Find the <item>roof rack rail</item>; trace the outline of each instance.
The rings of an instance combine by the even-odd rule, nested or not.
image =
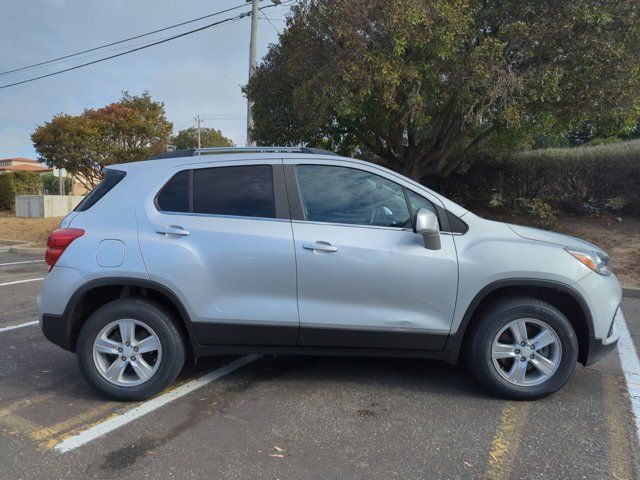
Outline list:
[[[338,156],[333,152],[321,149],[308,147],[211,147],[209,148],[179,150],[163,153],[152,158],[157,159],[176,158],[178,157],[223,154],[250,153],[296,153],[307,154],[330,155]]]

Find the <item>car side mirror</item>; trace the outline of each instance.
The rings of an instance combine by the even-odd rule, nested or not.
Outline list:
[[[441,247],[439,221],[435,213],[428,209],[422,208],[417,211],[414,232],[423,236],[426,248],[430,250],[439,250]]]

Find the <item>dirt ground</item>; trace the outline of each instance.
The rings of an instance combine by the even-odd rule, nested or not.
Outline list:
[[[623,286],[640,288],[640,217],[621,217],[621,222],[611,216],[601,218],[565,217],[560,218],[558,231],[584,239],[602,248],[609,253],[612,259],[613,270]]]
[[[0,212],[0,240],[23,240],[26,242],[33,242],[34,246],[45,246],[48,236],[52,230],[56,229],[59,225],[63,217],[41,218],[17,218],[10,213]]]
[[[640,217],[623,216],[619,222],[614,216],[592,217],[560,216],[555,230],[584,239],[601,247],[611,255],[615,273],[625,287],[635,287],[640,288]],[[59,225],[62,217],[45,219],[17,218],[8,213],[0,213],[0,239],[22,240],[33,242],[35,246],[45,246],[49,233]],[[486,218],[493,217],[498,220],[521,224],[527,224],[526,220],[502,215],[492,215],[482,211],[481,215]]]
[[[640,217],[624,215],[616,216],[608,214],[594,217],[574,216],[559,214],[557,224],[552,230],[583,239],[598,246],[606,251],[611,257],[614,272],[624,287],[631,287],[640,288]],[[501,221],[523,225],[528,225],[527,219],[481,211],[479,215]]]

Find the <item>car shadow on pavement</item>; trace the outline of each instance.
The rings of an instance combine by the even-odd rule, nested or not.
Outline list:
[[[408,358],[310,356],[263,356],[245,368],[251,372],[245,379],[242,387],[247,389],[258,382],[289,383],[324,383],[328,387],[338,387],[346,385],[380,387],[386,390],[405,390],[409,392],[420,392],[443,396],[452,395],[472,398],[487,397],[467,371],[462,367],[435,360]],[[206,358],[198,366],[203,367],[211,360]]]

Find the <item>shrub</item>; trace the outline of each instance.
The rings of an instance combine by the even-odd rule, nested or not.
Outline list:
[[[32,172],[21,171],[11,172],[11,173],[15,187],[15,195],[37,195],[42,194],[43,188],[43,184],[42,179],[39,174]]]
[[[33,172],[19,172],[9,172],[0,174],[0,210],[14,210],[15,206],[15,195],[21,195],[42,194],[43,186],[42,180],[39,175]]]
[[[580,211],[611,208],[640,213],[640,139],[625,142],[568,148],[551,148],[524,152],[500,159],[477,160],[466,173],[459,172],[446,179],[427,179],[427,183],[444,194],[470,205],[488,206],[492,199],[501,198],[504,206],[517,209],[522,199],[539,199],[563,210]]]
[[[547,229],[551,229],[556,225],[557,219],[553,208],[547,203],[540,199],[517,198],[515,202],[515,207],[513,212],[515,214],[529,219],[531,224],[535,226]]]
[[[0,210],[13,210],[15,206],[15,187],[13,181],[12,174],[8,173],[3,173],[5,174],[0,174]]]
[[[623,199],[633,209],[640,211],[640,140],[575,148],[553,149],[527,152],[519,155],[524,159],[530,161],[551,161],[549,168],[554,174],[553,188],[546,197],[567,209],[582,210],[586,204],[602,209],[614,198]]]

